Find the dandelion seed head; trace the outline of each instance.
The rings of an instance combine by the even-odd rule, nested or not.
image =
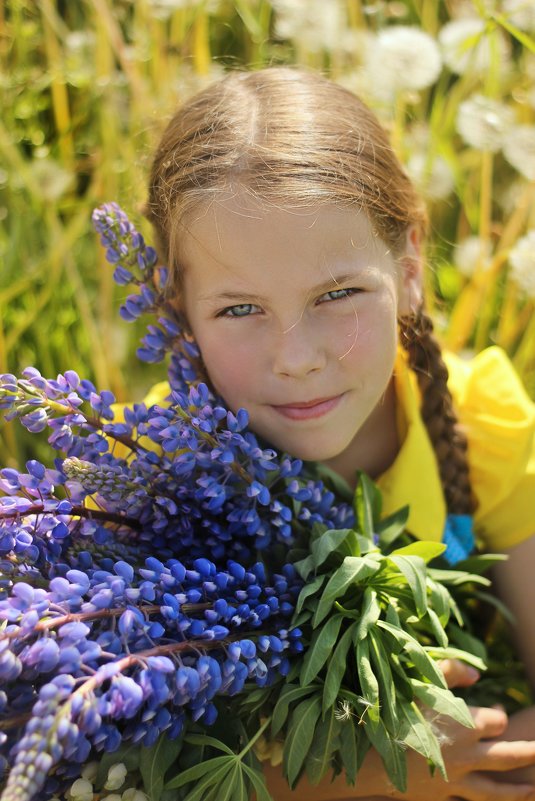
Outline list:
[[[530,298],[535,298],[535,229],[531,229],[526,235],[519,239],[510,252],[509,257],[509,261],[511,269],[511,276],[525,294]]]
[[[440,51],[434,39],[428,34],[416,27],[397,25],[383,29],[377,36],[374,45],[367,49],[365,69],[370,85],[370,91],[381,98],[387,99],[398,91],[417,91],[428,87],[436,81],[440,73],[442,66]]]
[[[271,0],[275,13],[275,36],[284,39],[291,39],[297,41],[310,52],[320,52],[324,50],[337,50],[343,33],[347,28],[345,9],[339,0],[331,0],[327,3],[323,0],[310,0],[305,5],[299,0]]]
[[[439,33],[438,39],[444,62],[453,74],[463,75],[469,70],[479,74],[485,73],[490,67],[494,54],[489,38],[485,33],[485,23],[481,18],[472,17],[453,20],[445,24]],[[504,38],[499,35],[498,42],[500,60],[505,61],[509,53],[509,48]]]
[[[532,0],[502,0],[502,12],[510,23],[521,30],[527,32],[535,31],[535,5]]]
[[[509,162],[518,172],[529,180],[535,180],[535,125],[519,125],[511,129],[508,134],[503,146],[503,152],[505,157]]]
[[[497,152],[502,146],[514,121],[514,115],[511,109],[502,103],[482,95],[476,94],[459,105],[457,119],[457,130],[468,145],[479,150]]]
[[[430,158],[424,153],[414,153],[410,158],[407,164],[407,171],[421,194],[429,200],[434,201],[444,199],[450,195],[455,186],[453,173],[450,166],[444,158],[436,155]]]
[[[335,709],[334,714],[335,718],[340,721],[348,721],[354,714],[351,704],[345,699],[338,703],[338,705]]]
[[[453,259],[455,265],[461,274],[467,277],[471,277],[478,268],[484,270],[490,266],[490,260],[492,248],[489,241],[476,236],[469,236],[456,244],[454,248]]]

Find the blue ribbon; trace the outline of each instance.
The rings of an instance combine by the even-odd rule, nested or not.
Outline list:
[[[475,539],[473,531],[473,519],[471,515],[463,514],[451,514],[447,516],[442,541],[447,546],[446,550],[442,555],[451,566],[468,557],[475,547]]]

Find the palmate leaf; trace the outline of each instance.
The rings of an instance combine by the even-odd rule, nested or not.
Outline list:
[[[290,684],[283,687],[278,700],[273,711],[271,726],[271,735],[274,739],[288,718],[290,704],[311,694],[321,686],[319,685],[310,685],[306,687],[302,687]]]
[[[378,683],[381,714],[386,726],[393,735],[399,727],[398,717],[396,708],[397,704],[397,700],[396,689],[389,661],[388,655],[383,645],[380,630],[370,629],[368,636],[370,657]]]
[[[438,767],[445,780],[448,780],[439,744],[430,724],[424,717],[415,703],[408,703],[403,701],[399,705],[399,714],[402,721],[398,736],[401,741],[431,762],[434,767]]]
[[[191,782],[196,782],[199,780],[209,778],[217,774],[218,776],[220,771],[225,772],[229,770],[232,766],[234,758],[234,754],[215,757],[201,762],[181,772],[166,783],[164,789],[166,790],[177,789]]]
[[[333,706],[338,696],[342,680],[346,671],[347,663],[347,658],[350,646],[358,624],[354,623],[345,631],[337,644],[329,663],[324,685],[322,714],[325,715],[329,707]]]
[[[424,561],[420,556],[412,555],[399,555],[396,551],[387,558],[393,562],[406,579],[413,596],[418,616],[421,617],[426,613],[427,609],[426,565]]]
[[[366,725],[367,726],[366,733],[373,746],[380,754],[389,778],[398,790],[405,793],[407,784],[407,767],[405,749],[405,744],[392,737],[387,730],[382,720],[373,722],[369,720]]]
[[[182,739],[171,740],[164,733],[153,746],[149,748],[143,747],[140,750],[139,761],[139,769],[141,773],[143,781],[144,789],[151,799],[151,801],[159,801],[161,795],[164,787],[164,781],[166,772],[176,760],[183,746]]]
[[[417,640],[401,628],[396,627],[391,625],[385,621],[379,620],[376,624],[389,633],[393,641],[402,646],[402,650],[409,658],[420,673],[439,687],[447,687],[442,673],[437,666],[435,662]]]
[[[339,745],[340,724],[335,715],[335,711],[332,706],[324,718],[318,722],[314,735],[312,746],[308,754],[305,767],[307,777],[311,784],[318,784],[332,766],[332,762],[333,756]]]
[[[475,724],[467,706],[464,700],[454,695],[450,690],[437,687],[428,683],[422,682],[416,679],[409,679],[413,688],[415,696],[425,705],[436,712],[450,717],[468,728],[474,728]]]
[[[344,556],[349,555],[360,556],[360,548],[357,533],[351,529],[332,529],[324,532],[321,537],[312,543],[311,548],[311,553],[316,570],[322,566],[325,562],[333,553],[337,552]]]
[[[329,613],[335,601],[340,599],[351,585],[364,581],[380,569],[382,557],[378,554],[370,554],[359,557],[345,557],[343,564],[336,570],[329,580],[319,601],[313,621],[313,627],[316,628]]]
[[[340,614],[335,614],[328,620],[322,628],[317,630],[313,636],[303,662],[300,681],[302,686],[306,685],[315,679],[331,654],[335,646],[344,616]]]
[[[314,697],[303,701],[292,712],[291,722],[284,745],[283,756],[284,771],[290,786],[293,789],[313,741],[316,724],[321,713],[321,696],[315,695]]]
[[[244,763],[243,768],[248,777],[255,792],[256,801],[274,801],[272,797],[268,792],[263,774]]]

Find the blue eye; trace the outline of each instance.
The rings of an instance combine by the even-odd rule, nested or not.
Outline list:
[[[359,292],[360,290],[356,288],[345,288],[341,289],[332,290],[326,293],[319,298],[318,302],[325,302],[325,299],[333,301],[347,298]]]
[[[255,305],[250,303],[246,303],[240,304],[225,308],[218,316],[234,317],[245,317],[250,315],[255,307]]]

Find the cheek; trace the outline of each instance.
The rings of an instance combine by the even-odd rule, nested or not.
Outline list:
[[[239,339],[217,336],[201,337],[197,340],[201,351],[204,363],[210,379],[216,390],[233,410],[244,404],[249,388],[258,384],[258,374],[259,368],[258,349],[251,347],[243,337]]]

